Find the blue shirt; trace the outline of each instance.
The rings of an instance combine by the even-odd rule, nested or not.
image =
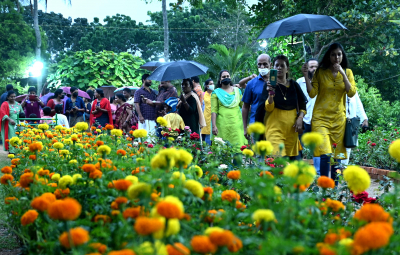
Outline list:
[[[259,75],[255,78],[254,78],[250,81],[248,83],[245,89],[242,99],[243,102],[248,104],[251,105],[251,109],[250,122],[251,123],[255,122],[255,117],[257,109],[258,104],[262,94],[262,92],[264,85],[264,81],[261,75]]]
[[[83,99],[79,97],[77,97],[75,102],[75,106],[79,107],[77,108],[80,109],[86,109],[85,106]],[[72,98],[68,98],[66,102],[65,111],[70,111],[73,107],[73,103],[71,99]],[[76,112],[76,116],[81,116],[85,113],[83,112]]]

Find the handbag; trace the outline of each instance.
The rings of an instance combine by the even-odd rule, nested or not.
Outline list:
[[[358,134],[359,130],[360,118],[356,116],[357,117],[351,118],[346,118],[345,134],[344,139],[344,146],[347,148],[354,148],[357,146]],[[350,110],[349,103],[350,99],[348,98],[347,97],[348,110],[349,116],[350,114]]]

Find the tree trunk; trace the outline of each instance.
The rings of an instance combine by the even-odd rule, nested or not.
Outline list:
[[[36,45],[35,51],[36,57],[36,61],[41,61],[41,35],[38,22],[38,0],[34,0],[34,26],[36,41],[37,42]],[[37,90],[40,95],[42,88],[42,74],[38,77],[37,78]]]
[[[169,40],[168,25],[168,21],[166,5],[166,0],[162,0],[162,10],[163,16],[164,34],[164,58],[167,63],[169,60]]]

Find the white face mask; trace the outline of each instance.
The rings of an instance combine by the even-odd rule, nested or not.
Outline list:
[[[267,68],[260,68],[258,69],[261,76],[264,76],[268,74],[270,70]]]
[[[213,91],[215,87],[215,85],[208,85],[208,90],[209,90]]]

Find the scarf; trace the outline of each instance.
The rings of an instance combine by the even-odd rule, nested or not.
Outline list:
[[[200,129],[206,126],[206,122],[203,114],[202,109],[199,98],[198,98],[197,94],[192,91],[190,93],[186,94],[185,95],[185,99],[187,99],[191,96],[193,96],[194,97],[196,101],[197,107],[198,112],[199,120]]]
[[[7,116],[9,117],[10,113],[9,112],[9,106],[8,101],[6,101],[1,105],[0,112],[0,132],[4,132],[4,139],[7,140],[8,138],[8,134],[9,128],[8,123],[9,125],[9,120],[3,120],[4,117]],[[8,142],[4,141],[3,141],[6,152],[7,151],[9,150],[9,146]],[[4,125],[4,130],[1,130],[2,124]]]
[[[215,93],[220,101],[224,107],[229,108],[233,108],[239,105],[240,103],[240,92],[239,88],[234,87],[234,94],[232,95],[228,93],[224,90],[221,88],[219,88],[215,89],[213,93]]]
[[[103,98],[100,102],[100,108],[108,110],[107,111],[107,112],[109,119],[109,124],[113,125],[113,121],[112,116],[110,103],[107,98]],[[95,114],[91,113],[90,116],[90,125],[93,125],[95,121],[95,118],[97,118],[101,116],[103,114],[107,114],[101,111]],[[96,108],[98,99],[97,99],[93,102],[91,111],[94,111]]]

